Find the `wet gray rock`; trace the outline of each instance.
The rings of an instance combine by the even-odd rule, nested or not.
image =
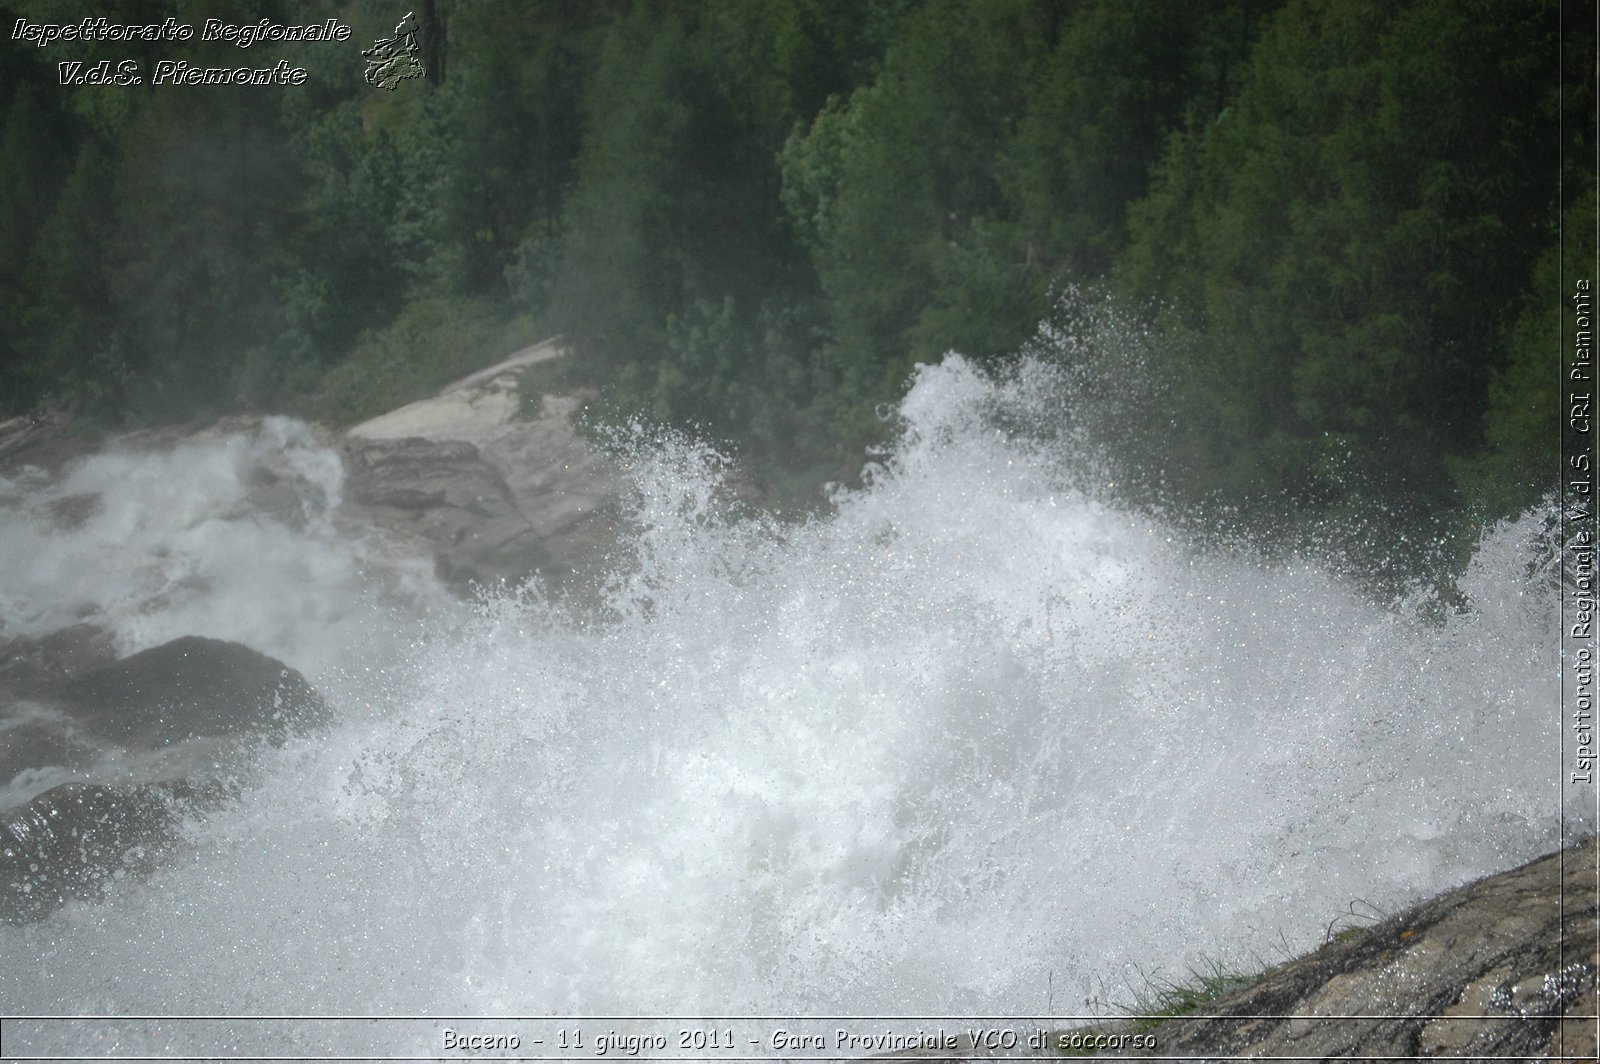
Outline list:
[[[1265,1057],[1308,1059],[1450,1057],[1476,1059],[1593,1059],[1596,1052],[1597,895],[1595,843],[1592,839],[1513,870],[1464,886],[1270,971],[1247,987],[1202,1007],[1203,1014],[1171,1020],[1153,1029],[1157,1046],[1137,1053],[1101,1054],[1215,1060]]]
[[[297,671],[239,644],[188,636],[119,660],[113,657],[108,633],[82,624],[37,640],[14,640],[0,673],[0,785],[17,785],[12,801],[28,797],[65,777],[126,778],[128,755],[168,750],[181,751],[190,740],[205,744],[205,761],[213,763],[238,747],[239,740],[257,736],[276,743],[326,722],[332,714],[322,698]],[[149,762],[143,781],[189,773],[183,756]]]
[[[70,900],[99,901],[119,879],[149,872],[176,843],[175,829],[182,818],[208,799],[202,788],[181,781],[121,786],[69,782],[53,788],[26,803],[0,813],[0,920],[15,924],[41,919]]]
[[[240,644],[187,636],[116,661],[104,662],[103,632],[67,630],[26,644],[19,675],[26,698],[11,698],[0,721],[0,781],[13,781],[32,768],[21,796],[49,786],[23,803],[0,812],[0,919],[15,923],[41,919],[71,899],[97,901],[117,880],[151,871],[177,843],[179,824],[226,796],[226,788],[211,778],[218,760],[242,748],[238,741],[257,735],[276,742],[329,720],[328,705],[296,670]],[[64,773],[124,779],[127,773],[122,754],[168,750],[180,756],[149,760],[144,780],[128,782],[69,782],[50,787],[48,777]]]
[[[63,408],[15,417],[0,422],[0,475],[9,474],[25,466],[33,466],[55,473],[69,463],[92,453],[96,445],[93,435],[86,432],[75,432],[72,414]]]
[[[457,586],[520,582],[535,574],[554,588],[578,588],[600,570],[617,542],[621,521],[621,479],[612,463],[576,430],[581,396],[542,395],[535,404],[524,399],[524,379],[531,366],[564,355],[558,340],[537,345],[446,387],[435,398],[419,401],[351,428],[342,447],[347,477],[342,517],[419,539],[434,555],[440,575]]]
[[[45,509],[59,531],[73,531],[82,527],[100,508],[101,500],[99,495],[92,493],[80,493],[62,497],[52,501]]]
[[[327,722],[329,707],[298,671],[240,644],[190,635],[76,675],[44,691],[41,698],[69,715],[77,725],[93,735],[136,748],[154,748],[196,736],[217,736],[259,733],[280,742],[289,734]]]
[[[49,697],[48,691],[70,678],[115,663],[116,655],[111,632],[93,624],[78,624],[35,638],[0,639],[0,784],[6,784],[28,769],[57,768],[71,771],[84,769],[94,762],[95,750],[67,717],[36,700]]]
[[[24,716],[19,715],[0,720],[0,783],[10,782],[29,769],[56,768],[75,772],[87,770],[95,762],[96,749],[81,739],[72,728],[59,718]]]
[[[364,517],[375,525],[423,539],[431,548],[444,575],[469,571],[483,579],[507,575],[523,575],[522,570],[535,568],[538,544],[532,526],[521,512],[503,476],[470,442],[414,438],[349,442],[343,450],[346,465],[345,516],[358,506]]]

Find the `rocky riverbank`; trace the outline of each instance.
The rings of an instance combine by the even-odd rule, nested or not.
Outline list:
[[[280,742],[292,731],[318,728],[330,715],[325,700],[292,664],[201,629],[144,647],[142,615],[161,612],[178,599],[202,600],[252,561],[249,534],[322,525],[325,539],[359,544],[376,571],[425,564],[441,584],[468,598],[476,586],[537,580],[552,593],[569,593],[601,572],[616,542],[621,481],[611,463],[577,432],[578,395],[546,395],[529,404],[522,375],[565,352],[552,340],[522,351],[417,403],[344,431],[318,426],[283,427],[256,416],[232,416],[210,425],[149,430],[101,439],[77,431],[68,417],[18,418],[0,425],[0,502],[32,532],[14,552],[37,548],[35,578],[8,592],[30,626],[0,630],[0,920],[39,920],[70,899],[95,900],[117,879],[149,870],[171,845],[182,817],[198,815],[227,792],[227,779],[252,744]],[[202,501],[156,498],[113,513],[116,475],[99,478],[100,492],[61,488],[69,474],[95,455],[168,453],[186,447],[203,456],[184,475],[216,476],[222,488]],[[83,551],[125,574],[124,586],[110,588],[59,559],[61,582],[43,569],[43,548],[98,521],[107,525]],[[245,529],[244,549],[206,573],[190,559],[175,560],[162,535],[195,536],[222,525]],[[286,623],[323,605],[310,590],[303,604],[289,607]],[[163,520],[171,525],[145,543],[139,534]],[[308,585],[318,580],[317,565],[301,566]]]
[[[1520,867],[1458,888],[1367,927],[1338,934],[1316,951],[1276,967],[1236,990],[1164,1022],[1140,1020],[1056,1033],[1056,1045],[1086,1047],[1075,1055],[1131,1056],[1189,1060],[1287,1059],[1303,1060],[1451,1058],[1481,1060],[1595,1060],[1597,1041],[1596,973],[1600,970],[1600,926],[1596,920],[1600,873],[1595,840],[1591,838]],[[1133,1034],[1145,1035],[1141,1049],[1130,1048]]]

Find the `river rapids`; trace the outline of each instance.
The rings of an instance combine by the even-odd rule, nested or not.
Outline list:
[[[683,1015],[1060,1014],[1095,1010],[1210,957],[1246,968],[1318,945],[1341,914],[1379,913],[1560,845],[1558,593],[1530,574],[1540,515],[1487,530],[1463,578],[1460,609],[1377,602],[1329,565],[1193,543],[1172,524],[1111,502],[1062,437],[1031,440],[1007,427],[1040,413],[1039,366],[992,376],[954,355],[920,371],[896,414],[901,433],[858,490],[839,491],[829,512],[794,524],[727,509],[717,488],[726,462],[707,445],[642,431],[627,444],[637,535],[596,603],[579,611],[530,585],[459,602],[435,583],[427,565],[339,529],[340,462],[299,423],[274,418],[255,433],[87,460],[56,484],[21,474],[0,492],[0,605],[9,634],[43,632],[89,614],[111,627],[124,654],[188,633],[238,640],[301,669],[338,711],[334,727],[249,756],[235,800],[186,826],[183,849],[149,878],[128,877],[103,904],[70,904],[39,923],[0,928],[0,1012],[39,1014]],[[249,465],[265,449],[300,468],[303,497],[294,522],[239,509]],[[92,491],[99,509],[75,531],[47,531],[29,515],[48,500]],[[166,1036],[126,1024],[106,1028],[120,1051],[148,1051]]]

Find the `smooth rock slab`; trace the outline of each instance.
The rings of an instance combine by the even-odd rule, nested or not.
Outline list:
[[[1593,1058],[1596,1050],[1594,1011],[1597,969],[1596,842],[1592,839],[1521,867],[1462,887],[1275,969],[1247,987],[1203,1007],[1202,1016],[1173,1019],[1152,1030],[1158,1045],[1148,1052],[1101,1055],[1156,1056],[1215,1061],[1257,1057],[1402,1059],[1426,1056],[1486,1059]]]

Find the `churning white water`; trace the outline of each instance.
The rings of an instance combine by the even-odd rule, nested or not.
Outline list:
[[[191,632],[242,639],[297,666],[332,693],[342,720],[334,729],[262,754],[247,794],[191,827],[188,850],[146,881],[124,883],[106,905],[71,905],[38,924],[0,929],[0,1011],[11,1013],[819,1014],[1080,1012],[1091,997],[1125,998],[1141,972],[1177,975],[1201,955],[1248,965],[1321,943],[1329,922],[1355,905],[1387,909],[1556,847],[1561,812],[1555,594],[1525,577],[1535,519],[1491,531],[1463,581],[1469,608],[1437,622],[1371,603],[1336,572],[1192,547],[1173,528],[1097,500],[1064,445],[1030,445],[998,427],[1039,399],[1027,370],[998,383],[954,356],[920,372],[901,410],[905,433],[864,489],[839,496],[836,512],[793,527],[717,511],[718,457],[691,443],[641,436],[633,453],[642,533],[637,567],[619,571],[601,619],[576,620],[531,590],[440,617],[422,637],[394,615],[397,581],[371,592],[372,560],[312,516],[298,526],[229,518],[229,450],[289,449],[335,511],[338,471],[288,423],[257,437],[84,468],[75,475],[137,494],[182,491],[187,505],[151,503],[143,530],[102,530],[120,507],[35,547],[44,567],[18,564],[9,527],[3,603],[12,616],[67,608],[107,578],[91,574],[104,541],[160,534],[170,584],[174,565],[205,578],[120,627],[131,645]],[[362,641],[337,635],[388,618],[405,667],[367,667]]]
[[[338,454],[318,442],[306,424],[269,417],[255,433],[195,439],[157,450],[124,450],[94,455],[54,481],[33,467],[0,484],[0,615],[6,636],[38,636],[88,617],[112,630],[123,655],[188,634],[235,640],[288,661],[309,675],[320,674],[371,650],[374,621],[401,609],[413,615],[444,607],[444,595],[433,579],[431,563],[387,551],[374,535],[350,534],[337,523],[345,479]],[[77,509],[76,519],[63,522],[62,513]]]

